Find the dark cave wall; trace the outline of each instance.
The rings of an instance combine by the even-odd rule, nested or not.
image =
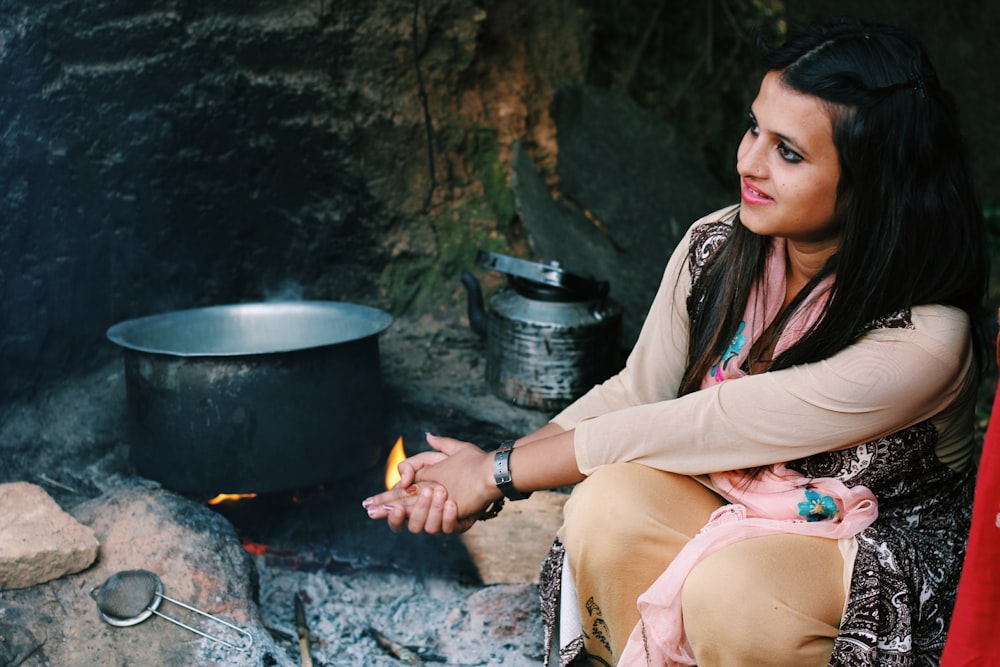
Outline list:
[[[551,185],[558,156],[551,101],[558,86],[585,81],[627,94],[691,141],[725,183],[752,90],[744,71],[753,66],[748,34],[759,21],[808,19],[833,13],[899,20],[924,34],[962,105],[985,201],[996,217],[996,80],[992,69],[997,11],[985,0],[947,7],[930,0],[885,3],[739,0],[685,3],[681,0],[544,0],[527,4],[502,0],[147,0],[0,0],[0,404],[4,404],[116,354],[103,333],[115,321],[166,310],[282,296],[363,302],[399,313],[461,298],[456,277],[479,249],[526,252],[507,179],[511,143],[521,140]]]
[[[523,102],[499,121],[501,103],[477,94],[485,59],[516,67],[524,59],[499,56],[507,31],[481,46],[482,24],[495,14],[524,23],[523,10],[464,0],[333,0],[156,0],[140,3],[133,0],[0,0],[0,138],[0,304],[0,404],[116,353],[104,339],[104,330],[116,321],[167,310],[283,296],[358,302],[395,309],[406,298],[386,292],[384,272],[390,260],[403,267],[416,255],[421,261],[389,278],[403,284],[419,283],[457,228],[471,226],[463,216],[442,232],[421,215],[425,206],[455,200],[454,190],[481,181],[464,156],[476,153],[468,138],[479,137],[492,161],[482,168],[496,172],[500,128],[521,134],[533,103]],[[544,78],[510,77],[507,97],[547,93]],[[566,24],[556,7],[569,3],[547,2],[545,26]],[[434,180],[428,162],[427,136],[435,137]],[[427,102],[424,107],[417,75],[419,61]],[[497,225],[486,211],[483,236]],[[426,132],[425,109],[431,114],[435,134]]]
[[[362,176],[347,157],[359,137],[352,123],[337,120],[358,106],[345,91],[348,70],[335,64],[345,56],[365,16],[356,12],[325,23],[318,3],[256,2],[205,3],[177,2],[130,3],[113,0],[100,2],[3,2],[0,119],[5,150],[0,164],[2,236],[0,240],[0,364],[4,369],[1,395],[21,391],[31,381],[64,374],[102,349],[103,329],[118,319],[176,308],[263,297],[276,291],[314,285],[312,297],[372,299],[376,291],[370,267],[381,261],[375,237],[380,223]]]

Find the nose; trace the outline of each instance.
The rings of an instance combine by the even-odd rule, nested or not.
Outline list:
[[[763,142],[757,140],[760,138],[747,131],[738,147],[736,168],[738,173],[741,177],[755,177],[760,178],[766,176],[766,166]]]

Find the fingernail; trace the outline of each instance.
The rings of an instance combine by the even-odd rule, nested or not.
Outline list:
[[[417,485],[413,484],[406,488],[405,491],[407,494],[413,496],[413,495],[417,495],[418,491],[418,489]]]
[[[395,506],[390,504],[385,504],[381,506],[381,510],[382,509],[388,512],[389,511],[393,510]]]
[[[362,503],[362,507],[366,509],[370,509],[373,504],[373,499],[371,498],[366,498]]]

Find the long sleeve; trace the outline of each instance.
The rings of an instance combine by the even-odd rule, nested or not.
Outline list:
[[[940,306],[915,307],[911,313],[912,328],[875,329],[846,349],[824,361],[731,380],[685,396],[635,405],[577,422],[574,439],[579,470],[587,474],[602,464],[634,460],[659,469],[688,474],[700,474],[782,462],[862,443],[928,419],[939,418],[939,430],[958,440],[972,435],[969,409],[974,399],[970,378],[969,320],[961,310]],[[968,428],[953,428],[952,422],[964,421]]]
[[[676,397],[686,364],[689,329],[686,301],[691,285],[687,257],[690,231],[680,242],[669,260],[658,290],[636,343],[622,371],[602,384],[598,385],[564,410],[552,420],[565,429],[573,428],[583,420],[626,408]]]

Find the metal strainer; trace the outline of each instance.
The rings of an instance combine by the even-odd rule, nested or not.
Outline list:
[[[253,637],[249,632],[211,614],[164,595],[162,582],[157,575],[150,571],[142,569],[119,571],[110,577],[102,585],[96,586],[90,590],[91,597],[95,600],[102,619],[113,626],[126,627],[138,624],[154,614],[201,636],[238,650],[248,651],[253,643]],[[161,613],[158,609],[163,599],[221,624],[248,638],[245,645],[238,645],[207,633]]]

